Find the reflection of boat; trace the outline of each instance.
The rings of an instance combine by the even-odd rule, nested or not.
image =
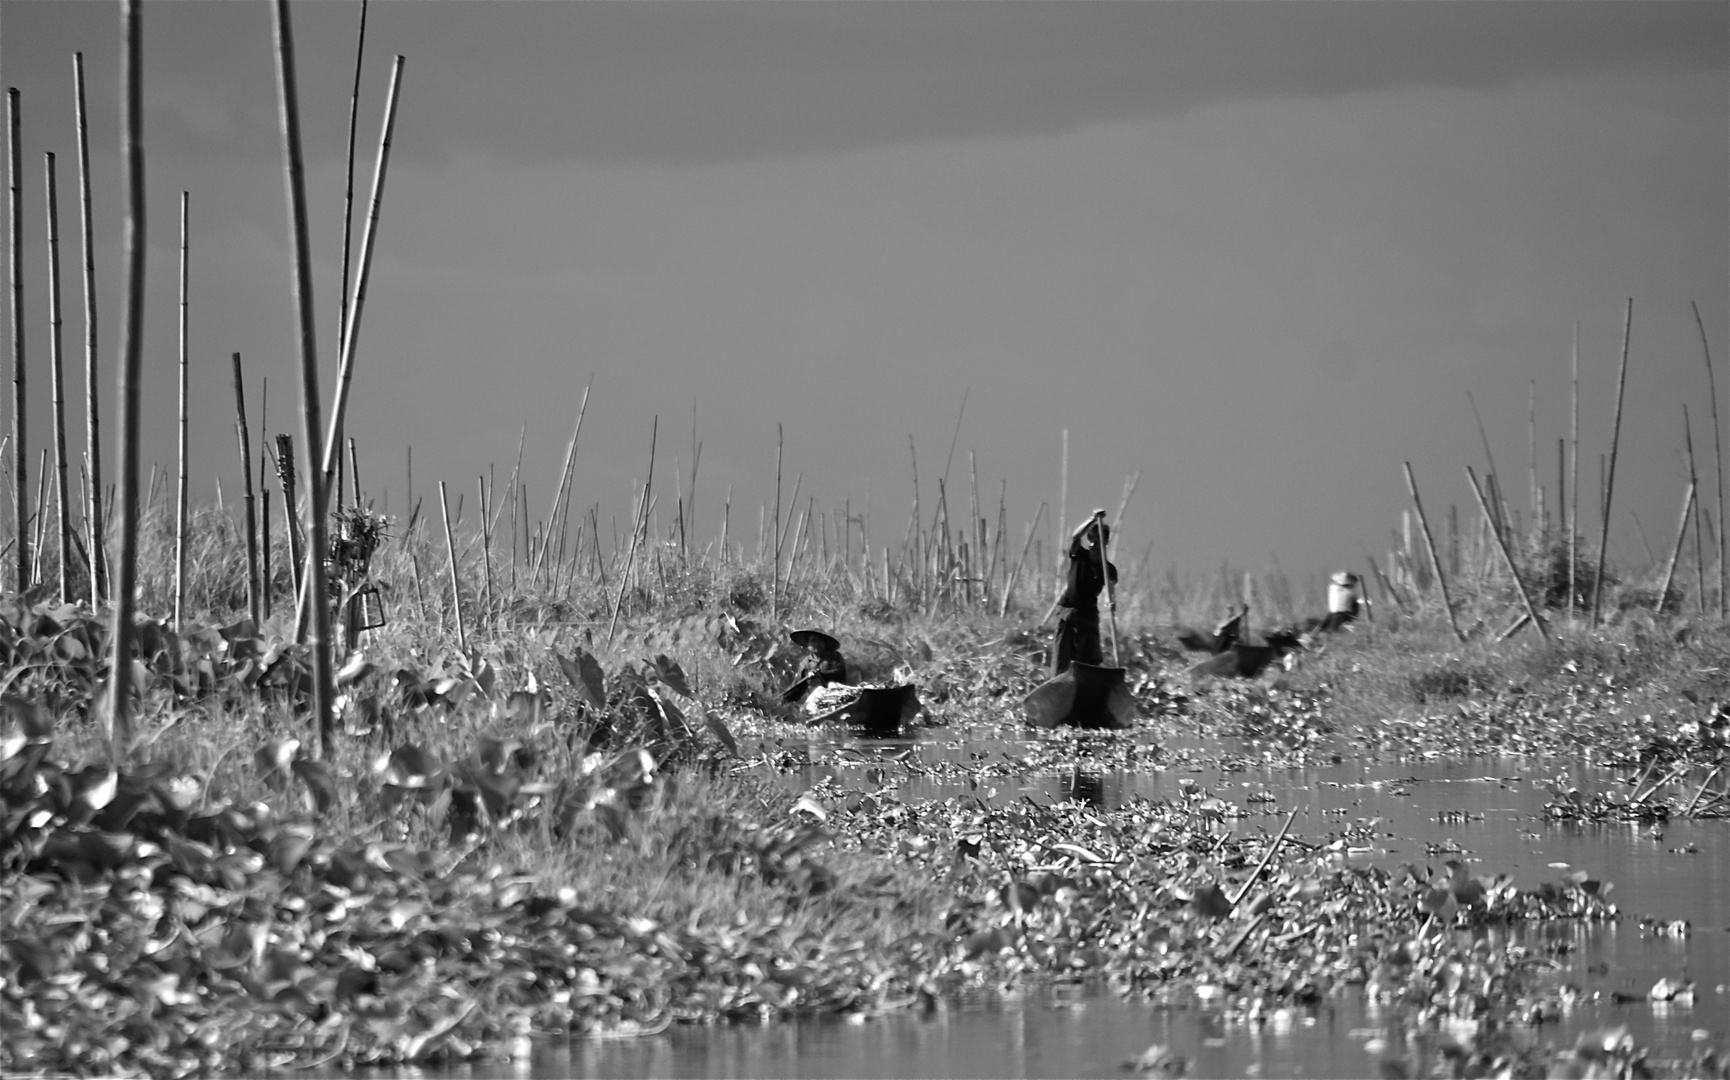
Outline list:
[[[1029,723],[1038,727],[1050,728],[1065,724],[1080,728],[1103,728],[1122,729],[1132,726],[1136,711],[1133,697],[1125,684],[1125,670],[1074,662],[1061,674],[1042,684],[1024,699],[1023,706]]]
[[[893,737],[901,733],[903,726],[917,716],[920,706],[916,686],[910,683],[892,686],[855,686],[833,685],[814,692],[813,699],[823,710],[811,718],[810,723],[830,721],[842,722],[861,734],[877,737]]]

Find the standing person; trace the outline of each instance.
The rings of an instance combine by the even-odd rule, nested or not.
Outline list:
[[[1069,563],[1064,590],[1058,601],[1058,626],[1052,650],[1052,676],[1060,675],[1074,662],[1098,665],[1103,661],[1099,624],[1098,598],[1108,576],[1114,586],[1118,577],[1116,567],[1106,560],[1104,546],[1109,543],[1110,529],[1105,523],[1106,510],[1098,509],[1073,531],[1068,552]]]

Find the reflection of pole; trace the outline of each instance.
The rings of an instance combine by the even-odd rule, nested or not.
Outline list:
[[[1115,602],[1109,573],[1110,565],[1107,557],[1103,519],[1097,516],[1094,520],[1095,530],[1095,545],[1099,557],[1101,573],[1107,597],[1114,667],[1120,667],[1118,642],[1115,615]]]

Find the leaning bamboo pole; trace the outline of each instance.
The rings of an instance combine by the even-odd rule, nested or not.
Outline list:
[[[350,283],[354,180],[354,164],[360,88],[363,65],[367,10],[367,0],[361,0],[354,77],[351,91],[345,171],[344,214],[341,253],[341,279],[339,297],[339,318],[337,344],[339,358],[346,332],[349,310],[348,296]],[[339,424],[337,431],[340,442],[342,429]]]
[[[1451,628],[1457,640],[1464,643],[1465,637],[1459,627],[1449,592],[1445,572],[1437,551],[1433,536],[1424,513],[1411,465],[1408,460],[1404,465],[1405,475],[1421,530],[1435,573],[1441,595]]]
[[[242,465],[246,537],[248,612],[255,628],[261,625],[261,589],[259,539],[251,461],[250,436],[246,412],[241,354],[237,351],[232,354],[238,447]]]
[[[146,209],[142,126],[140,0],[122,0],[121,111],[123,189],[127,192],[125,239],[126,286],[122,311],[122,340],[118,379],[120,410],[119,469],[117,497],[119,505],[118,565],[114,582],[108,693],[102,720],[116,757],[129,748],[132,734],[130,680],[138,546],[138,480],[141,362],[146,243]]]
[[[625,566],[620,576],[619,589],[609,624],[607,639],[609,646],[614,636],[625,594],[629,585],[631,572],[639,544],[639,538],[647,525],[652,488],[656,442],[658,435],[658,414],[652,422],[651,451],[647,479],[644,486],[639,506],[639,520],[633,522],[630,547]]]
[[[103,523],[103,481],[99,416],[98,343],[88,125],[82,52],[74,53],[75,105],[79,163],[85,330],[86,444],[89,474],[86,499],[86,528],[90,536],[90,600],[92,611],[98,610],[109,593],[106,530]]]
[[[568,445],[559,481],[547,520],[548,527],[542,538],[540,549],[536,556],[530,582],[536,581],[549,553],[553,534],[552,524],[559,516],[560,506],[566,499],[573,471],[579,436],[593,380],[593,374],[584,390],[571,439]]]
[[[274,19],[280,95],[279,106],[285,156],[285,173],[290,231],[294,244],[294,280],[300,344],[302,396],[302,424],[308,473],[309,517],[308,587],[312,598],[308,644],[312,652],[315,702],[321,755],[328,758],[333,749],[335,698],[330,640],[330,615],[325,584],[326,537],[324,476],[314,455],[319,444],[321,396],[319,391],[308,228],[294,55],[288,0],[276,0]],[[347,335],[352,341],[352,323]]]
[[[1727,589],[1725,522],[1725,506],[1723,472],[1723,448],[1713,365],[1711,361],[1708,341],[1697,303],[1691,301],[1691,305],[1701,337],[1703,354],[1708,378],[1714,434],[1715,472],[1717,488],[1718,522],[1718,609],[1720,620],[1725,619],[1727,612]]]
[[[71,602],[72,532],[69,512],[63,358],[62,353],[62,323],[58,212],[55,155],[48,152],[45,156],[45,174],[49,260],[50,351],[55,453],[56,493],[58,508],[58,535],[60,599],[63,604]]]
[[[344,324],[339,363],[338,383],[330,419],[330,429],[322,448],[320,467],[322,482],[309,490],[321,492],[313,510],[320,517],[326,512],[323,488],[333,482],[341,447],[340,439],[353,372],[355,348],[369,279],[396,112],[404,59],[398,54],[393,65],[375,171],[369,211],[362,235],[359,271],[355,277]]]
[[[1603,509],[1599,547],[1593,583],[1592,614],[1592,626],[1600,623],[1599,605],[1606,559],[1611,504],[1616,460],[1619,447],[1619,435],[1625,390],[1631,326],[1632,297],[1627,302],[1624,324],[1624,336],[1609,458],[1603,489]]]
[[[1534,604],[1526,587],[1519,575],[1517,567],[1505,540],[1500,534],[1496,534],[1496,541],[1533,626],[1542,638],[1548,640],[1549,636],[1547,627]],[[1485,497],[1470,466],[1466,466],[1465,470],[1475,496],[1483,512],[1488,516],[1489,510]]]
[[[176,500],[175,539],[174,620],[177,630],[185,630],[184,607],[187,548],[189,482],[189,375],[188,306],[189,266],[189,193],[183,190],[180,205],[179,346],[178,478]]]
[[[1697,487],[1695,479],[1691,477],[1686,491],[1674,545],[1666,569],[1665,575],[1654,606],[1654,612],[1661,615],[1665,609],[1674,574],[1684,543],[1690,516],[1695,504]]]
[[[22,182],[19,91],[14,87],[8,90],[9,170],[9,258],[12,313],[12,357],[13,363],[12,428],[16,537],[16,583],[19,593],[25,592],[30,584],[30,544],[28,534],[29,507],[28,503],[25,389],[26,381],[22,254]]]
[[[1579,465],[1579,393],[1578,370],[1578,320],[1573,323],[1573,342],[1571,368],[1572,402],[1570,470],[1568,508],[1568,579],[1569,583],[1568,616],[1571,622],[1574,616],[1577,602],[1577,572],[1579,525],[1578,519]]]
[[[1700,524],[1703,514],[1694,514],[1694,547],[1697,588],[1697,604],[1700,614],[1704,616],[1707,610],[1707,601],[1704,557]],[[1698,475],[1692,442],[1690,417],[1685,403],[1683,407],[1685,446],[1690,484],[1692,488],[1698,484]]]

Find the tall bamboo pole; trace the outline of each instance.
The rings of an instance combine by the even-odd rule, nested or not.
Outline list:
[[[1575,612],[1577,592],[1577,571],[1579,524],[1578,519],[1579,487],[1579,411],[1578,354],[1578,319],[1573,323],[1573,340],[1571,374],[1572,393],[1570,488],[1567,511],[1569,534],[1568,548],[1569,566],[1569,589],[1568,614],[1571,622]]]
[[[1533,625],[1542,638],[1548,639],[1549,635],[1547,627],[1534,604],[1526,587],[1519,574],[1511,552],[1502,536],[1498,532],[1496,542]],[[1465,471],[1481,510],[1489,517],[1489,507],[1484,495],[1470,466],[1466,466]]]
[[[324,474],[314,456],[320,435],[320,397],[318,377],[307,214],[295,68],[288,0],[275,0],[276,51],[280,93],[280,119],[284,143],[290,232],[295,246],[294,280],[301,356],[302,414],[310,510],[309,523],[308,582],[312,601],[308,641],[313,657],[315,698],[322,756],[329,757],[333,749],[335,699],[324,556],[328,548],[326,536]],[[352,323],[347,335],[352,341]]]
[[[178,479],[176,500],[174,614],[176,628],[184,630],[184,605],[188,523],[189,396],[188,288],[189,284],[189,193],[184,191],[180,201],[179,352]]]
[[[1691,512],[1694,508],[1696,497],[1696,481],[1691,477],[1686,491],[1681,515],[1678,526],[1676,538],[1654,609],[1655,613],[1662,614],[1667,604],[1668,593],[1672,583],[1675,569],[1683,547]]]
[[[1599,605],[1607,551],[1607,543],[1616,459],[1619,447],[1619,433],[1624,399],[1631,328],[1632,297],[1627,302],[1624,325],[1624,336],[1608,466],[1603,491],[1603,510],[1600,541],[1593,584],[1592,625],[1597,626],[1600,621]]]
[[[86,499],[87,530],[92,538],[90,549],[90,603],[94,612],[109,594],[105,528],[102,513],[103,481],[99,416],[98,343],[88,126],[85,92],[83,53],[74,54],[75,100],[80,189],[85,329],[86,445],[89,474]]]
[[[1727,599],[1730,595],[1727,591],[1726,548],[1724,524],[1725,520],[1725,504],[1723,474],[1723,449],[1714,374],[1707,337],[1699,311],[1697,303],[1691,301],[1691,305],[1701,337],[1703,354],[1709,382],[1715,447],[1715,474],[1717,485],[1718,523],[1718,608],[1720,620],[1725,619],[1727,612]]]
[[[1434,539],[1423,510],[1411,465],[1408,460],[1404,465],[1405,476],[1420,526],[1436,577],[1450,625],[1457,640],[1463,643],[1466,639],[1459,627],[1448,589],[1446,576],[1443,565],[1438,555]]]
[[[258,530],[251,462],[250,437],[246,413],[241,354],[237,351],[232,354],[238,447],[242,465],[247,554],[248,613],[255,628],[261,625],[260,581],[260,554],[258,548]]]
[[[121,111],[123,187],[127,194],[125,241],[126,288],[122,311],[122,342],[118,378],[120,421],[118,492],[120,531],[118,539],[119,564],[114,582],[110,669],[104,727],[117,756],[130,746],[132,734],[130,685],[138,543],[138,478],[141,360],[146,242],[146,217],[141,88],[141,33],[139,0],[122,0]]]
[[[72,533],[69,510],[62,340],[62,321],[57,190],[54,153],[46,153],[45,158],[45,175],[49,261],[50,352],[54,418],[56,489],[58,506],[60,599],[63,604],[71,602]]]
[[[339,322],[336,342],[339,358],[346,333],[349,310],[348,297],[350,282],[354,179],[354,166],[360,86],[363,65],[367,10],[367,0],[361,0],[354,78],[351,93],[346,154],[341,279],[339,298]],[[337,426],[337,441],[341,438],[342,426]]]
[[[323,482],[312,490],[320,491],[333,480],[341,449],[340,436],[353,374],[354,354],[368,284],[395,119],[404,58],[399,54],[394,61],[377,159],[369,212],[362,236],[359,271],[354,280],[353,291],[344,322],[337,388],[330,421],[330,431],[322,447],[320,468]],[[321,517],[327,508],[321,500],[314,507]]]
[[[30,545],[28,531],[29,507],[28,502],[25,391],[25,351],[21,222],[22,212],[22,181],[19,90],[8,88],[9,171],[9,258],[12,310],[13,409],[12,426],[16,535],[16,584],[20,594],[29,588],[30,581]]]
[[[1704,557],[1701,534],[1700,521],[1703,515],[1695,514],[1694,519],[1695,558],[1697,585],[1697,604],[1702,617],[1707,613],[1707,603]],[[1689,412],[1685,403],[1683,407],[1685,443],[1690,484],[1693,489],[1698,483],[1698,475],[1692,442]]]

